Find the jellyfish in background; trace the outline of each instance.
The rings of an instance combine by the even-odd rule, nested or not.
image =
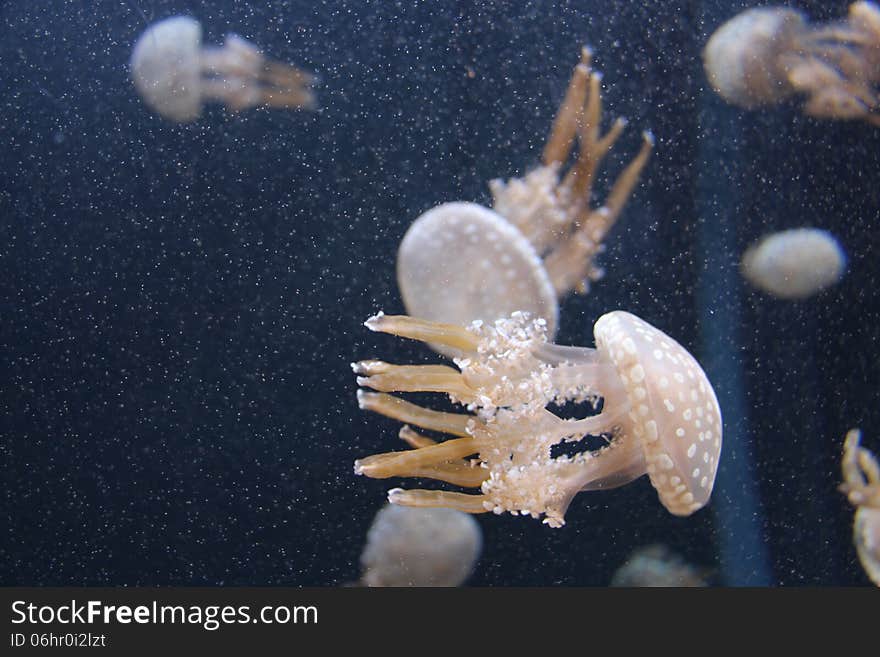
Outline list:
[[[798,228],[778,232],[766,236],[748,248],[742,257],[741,268],[743,275],[751,284],[778,298],[791,300],[807,298],[837,283],[843,275],[846,263],[845,253],[835,238],[828,231],[812,228]]]
[[[202,27],[193,17],[175,16],[152,24],[137,40],[130,61],[131,74],[137,91],[149,107],[167,119],[177,122],[191,122],[200,117],[204,103],[211,100],[223,103],[228,109],[235,112],[260,105],[275,107],[314,109],[316,102],[312,87],[315,77],[293,66],[266,59],[253,44],[235,34],[228,34],[222,47],[202,46]]]
[[[362,573],[361,584],[371,587],[416,586],[450,587],[459,586],[470,576],[482,550],[482,534],[478,523],[469,515],[450,509],[423,509],[386,505],[377,514],[368,532],[366,545],[361,556]]]
[[[399,436],[414,449],[369,456],[355,462],[355,473],[375,478],[420,477],[481,489],[480,495],[446,491],[392,489],[387,497],[391,503],[421,507],[448,507],[471,513],[508,512],[539,518],[552,527],[562,526],[568,505],[578,492],[614,488],[648,473],[662,504],[674,515],[687,516],[705,505],[711,495],[721,449],[722,423],[715,393],[702,368],[684,348],[662,332],[628,312],[616,311],[602,315],[593,327],[597,348],[566,347],[547,342],[547,321],[518,312],[491,323],[475,321],[468,328],[402,316],[376,315],[365,322],[368,329],[442,345],[463,355],[453,360],[459,369],[441,365],[399,366],[372,359],[352,364],[359,384],[380,392],[357,391],[360,407],[427,429],[458,437],[438,443],[405,425]],[[452,401],[466,406],[473,415],[426,410],[387,392],[446,392]],[[581,420],[563,420],[547,408],[550,403],[587,402],[598,408],[601,400],[601,412]],[[589,436],[609,436],[607,445],[598,450],[553,456],[554,445],[579,442]]]
[[[772,105],[793,96],[805,96],[804,110],[809,116],[831,119],[861,119],[880,126],[880,99],[876,87],[880,79],[880,9],[875,3],[862,1],[851,4],[846,19],[824,24],[810,25],[802,13],[786,7],[763,7],[744,11],[721,26],[710,38],[704,50],[705,70],[714,89],[730,103],[746,108]]]
[[[611,583],[612,587],[706,587],[707,583],[701,570],[688,564],[678,555],[665,546],[656,544],[636,549],[622,566],[614,573]]]
[[[590,205],[592,188],[598,167],[622,132],[626,121],[618,119],[607,134],[600,135],[601,107],[600,75],[590,69],[590,51],[585,48],[575,69],[543,153],[542,164],[522,178],[489,182],[494,201],[493,210],[474,203],[458,202],[443,204],[421,215],[408,230],[397,252],[397,280],[406,310],[411,316],[465,326],[478,319],[490,322],[520,310],[546,319],[549,336],[554,337],[558,318],[558,299],[573,290],[586,293],[589,284],[603,275],[593,260],[602,249],[602,242],[620,214],[649,158],[654,138],[646,132],[641,150],[617,179],[603,205],[595,210]],[[562,171],[577,141],[580,149],[569,171]],[[431,343],[432,347],[449,356],[443,345]]]
[[[861,433],[859,429],[852,429],[846,434],[842,463],[842,471],[844,482],[840,487],[841,492],[845,493],[850,503],[857,508],[855,515],[853,530],[853,538],[861,564],[871,580],[880,587],[880,465],[870,451],[860,446]]]

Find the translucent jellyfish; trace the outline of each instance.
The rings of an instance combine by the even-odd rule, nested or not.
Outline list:
[[[624,119],[618,119],[607,134],[601,136],[601,75],[590,70],[590,51],[583,49],[581,62],[576,66],[543,153],[541,165],[522,178],[489,182],[495,205],[491,210],[475,203],[457,202],[440,205],[419,216],[402,239],[397,258],[397,282],[408,314],[420,318],[466,325],[477,318],[490,322],[519,310],[544,318],[552,338],[558,319],[558,299],[572,290],[587,292],[589,282],[600,279],[602,272],[593,261],[632,192],[649,157],[654,139],[646,132],[640,152],[618,177],[603,205],[593,210],[590,205],[592,188],[598,167],[626,126]],[[569,171],[562,171],[577,141],[580,147],[576,158]],[[440,351],[442,345],[430,345]]]
[[[746,10],[723,24],[710,38],[704,50],[705,70],[714,89],[730,103],[746,108],[771,105],[793,96],[805,97],[804,112],[814,117],[834,119],[862,119],[880,126],[880,98],[875,87],[880,78],[880,9],[875,3],[862,1],[851,4],[847,18],[824,24],[810,25],[802,13],[786,7],[765,7]]]
[[[842,248],[833,236],[824,230],[812,228],[798,228],[774,233],[766,236],[748,248],[742,257],[741,270],[745,278],[756,287],[774,296],[784,299],[802,299],[813,295],[839,281],[845,271],[846,257]]]
[[[853,428],[846,434],[842,463],[843,483],[839,489],[847,495],[849,502],[857,507],[853,529],[853,538],[859,559],[866,573],[876,585],[880,587],[880,465],[870,451],[860,446],[861,431]]]
[[[655,544],[635,550],[623,565],[613,574],[611,586],[618,587],[707,587],[703,572],[685,562],[682,557],[663,545]]]
[[[563,526],[566,509],[577,492],[614,488],[647,473],[663,505],[674,515],[687,516],[706,504],[711,494],[721,451],[722,428],[720,412],[714,390],[698,363],[682,346],[656,328],[623,310],[602,315],[594,325],[596,349],[555,345],[547,341],[547,321],[518,312],[491,323],[475,321],[468,328],[402,316],[376,315],[365,322],[368,329],[443,345],[463,355],[454,359],[457,369],[445,365],[400,366],[374,360],[353,363],[358,384],[380,392],[357,391],[360,407],[430,430],[458,437],[438,443],[405,425],[399,436],[415,449],[372,455],[355,462],[355,473],[375,478],[422,477],[482,490],[478,495],[443,490],[389,490],[389,502],[410,506],[447,507],[475,514],[488,511],[528,515],[554,527]],[[393,392],[445,392],[453,402],[465,405],[471,414],[432,411],[386,393]],[[588,403],[598,409],[601,400],[601,412],[581,419],[562,419],[548,408],[549,404]],[[580,442],[588,436],[606,437],[607,446],[570,455],[552,453],[555,445]]]
[[[361,556],[363,572],[361,584],[372,587],[411,586],[459,586],[470,576],[482,550],[482,535],[479,525],[470,515],[451,509],[424,509],[386,505],[377,514],[368,532],[366,545]]]
[[[293,66],[266,59],[253,44],[235,34],[228,34],[222,47],[202,46],[202,26],[192,17],[174,16],[153,24],[137,39],[130,61],[131,72],[137,91],[149,107],[167,119],[177,122],[190,122],[200,117],[204,102],[216,101],[224,104],[229,110],[238,111],[256,106],[315,108],[315,98],[312,90],[313,76]]]

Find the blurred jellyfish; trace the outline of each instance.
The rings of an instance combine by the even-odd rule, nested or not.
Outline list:
[[[728,102],[746,108],[771,105],[793,96],[805,97],[804,112],[814,117],[836,119],[861,119],[880,126],[880,100],[876,87],[880,77],[880,9],[875,3],[862,1],[851,4],[847,18],[825,24],[810,25],[802,13],[790,8],[773,6],[749,9],[728,20],[711,36],[704,50],[705,70],[714,89]]]
[[[585,48],[575,69],[543,153],[542,164],[522,178],[490,181],[495,207],[491,210],[474,203],[458,202],[442,204],[418,217],[402,239],[397,258],[397,282],[408,314],[420,318],[465,325],[478,318],[490,322],[520,310],[545,318],[550,336],[554,336],[558,318],[558,299],[572,290],[587,292],[589,282],[601,278],[602,272],[593,261],[635,186],[652,150],[653,136],[645,132],[641,151],[621,173],[601,208],[590,208],[591,192],[597,169],[625,127],[625,120],[618,119],[607,134],[600,135],[601,105],[600,75],[590,69],[591,52]],[[580,149],[571,168],[566,173],[562,169],[577,141]],[[450,356],[441,345],[431,343],[432,347]]]
[[[665,546],[656,544],[643,547],[634,551],[623,565],[619,567],[612,577],[611,586],[619,587],[707,587],[703,571],[688,564],[678,555]]]
[[[369,587],[420,586],[449,587],[460,586],[471,574],[482,550],[482,534],[478,524],[470,515],[450,509],[423,509],[386,505],[376,515],[367,535],[367,540],[361,559],[363,571],[361,583]]]
[[[578,492],[614,488],[648,474],[662,504],[674,515],[688,516],[706,504],[711,494],[721,451],[722,421],[715,393],[702,368],[682,346],[656,328],[623,310],[601,316],[593,327],[597,348],[567,347],[547,342],[547,321],[518,313],[491,323],[475,322],[468,328],[407,317],[378,315],[365,322],[368,329],[444,345],[464,355],[454,360],[459,370],[443,365],[398,366],[375,360],[352,364],[359,384],[381,392],[358,391],[359,406],[405,422],[458,437],[438,443],[405,426],[400,436],[415,449],[368,456],[355,462],[355,473],[375,478],[420,477],[481,489],[480,495],[445,491],[392,489],[388,501],[408,506],[452,508],[471,513],[494,512],[528,515],[554,527],[562,526],[568,505]],[[426,409],[385,393],[392,392],[443,392],[475,414],[459,414]],[[552,403],[587,402],[597,408],[602,399],[601,412],[581,420],[563,420],[546,407]],[[553,456],[553,447],[563,443],[578,443],[588,436],[608,436],[607,445],[598,450]]]
[[[191,122],[201,115],[203,103],[213,100],[222,103],[233,112],[257,106],[315,108],[315,98],[312,90],[313,76],[293,66],[266,59],[253,44],[235,34],[228,34],[222,47],[202,46],[202,27],[196,19],[184,16],[175,16],[152,24],[136,41],[130,61],[131,74],[137,91],[149,107],[167,119],[177,122]]]
[[[846,434],[842,463],[843,483],[839,489],[847,495],[849,502],[857,507],[853,529],[853,538],[859,559],[866,573],[876,585],[880,587],[880,465],[875,457],[866,449],[859,446],[861,435],[860,429],[852,429]]]
[[[838,282],[844,273],[846,261],[845,253],[835,238],[828,231],[812,228],[797,228],[774,233],[763,238],[748,248],[742,258],[741,271],[748,281],[765,292],[782,299],[801,299],[809,297]]]

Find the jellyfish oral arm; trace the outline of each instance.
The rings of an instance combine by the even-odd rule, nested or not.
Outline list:
[[[880,464],[870,451],[860,446],[861,432],[857,429],[852,429],[847,434],[845,441],[842,468],[844,483],[840,485],[840,490],[846,494],[850,502],[856,506],[880,509]]]
[[[631,446],[625,446],[615,447],[613,444],[595,456],[593,471],[585,475],[585,483],[578,489],[583,492],[614,489],[623,486],[648,473],[643,451]]]
[[[316,80],[313,76],[293,66],[270,60],[264,57],[255,45],[235,34],[227,34],[224,45],[218,47],[204,46],[200,53],[200,64],[203,72],[202,83],[202,95],[207,99],[218,100],[234,112],[261,105],[280,107],[295,107],[314,108],[315,98],[311,87]]]
[[[625,129],[626,119],[618,118],[603,136],[600,129],[602,116],[601,75],[590,68],[591,51],[584,48],[554,122],[543,153],[542,165],[521,178],[514,178],[508,181],[494,180],[490,183],[494,210],[505,218],[524,235],[543,259],[547,274],[558,298],[574,290],[584,293],[588,290],[588,282],[598,280],[603,272],[592,263],[601,250],[602,242],[620,215],[648,160],[654,143],[651,133],[645,132],[641,149],[615,182],[604,204],[599,209],[592,209],[590,203],[597,169]],[[568,172],[562,172],[576,145],[579,149]]]

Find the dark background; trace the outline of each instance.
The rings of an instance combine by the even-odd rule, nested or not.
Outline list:
[[[752,2],[271,2],[15,2],[0,4],[0,448],[4,536],[0,545],[0,585],[337,585],[355,580],[366,529],[392,483],[353,476],[353,459],[396,447],[397,423],[358,411],[350,361],[375,356],[398,362],[435,362],[424,347],[367,332],[361,322],[376,311],[402,312],[394,277],[395,247],[419,213],[450,199],[489,202],[488,180],[522,174],[535,163],[582,43],[593,45],[604,80],[606,116],[625,115],[631,123],[599,177],[599,193],[637,149],[641,130],[650,128],[658,138],[654,155],[601,260],[608,274],[588,296],[564,301],[558,342],[592,345],[591,323],[615,307],[636,313],[690,347],[714,381],[725,418],[725,451],[712,504],[688,519],[674,518],[663,509],[645,477],[620,490],[577,496],[560,531],[513,516],[478,516],[486,541],[473,585],[603,585],[634,548],[661,541],[724,584],[866,584],[851,541],[852,510],[837,489],[842,438],[849,427],[862,426],[865,445],[880,453],[878,129],[802,118],[794,104],[748,114],[726,106],[708,89],[699,54],[710,32]],[[213,105],[195,125],[175,126],[151,114],[133,91],[126,67],[132,44],[148,23],[181,12],[200,18],[208,44],[235,30],[270,55],[319,73],[319,112],[254,110],[235,116]],[[849,255],[848,273],[840,285],[802,303],[776,301],[743,285],[736,271],[741,250],[765,232],[806,224],[834,231]],[[841,16],[847,2],[791,2],[817,20]]]

